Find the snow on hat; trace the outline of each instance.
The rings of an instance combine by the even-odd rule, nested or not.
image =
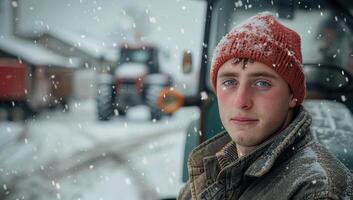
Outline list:
[[[276,19],[270,12],[262,12],[250,18],[241,24],[233,28],[229,33],[224,36],[218,44],[214,52],[211,66],[210,77],[214,91],[216,92],[217,73],[220,67],[231,58],[247,58],[267,65],[275,70],[288,84],[293,94],[294,98],[297,98],[299,104],[303,102],[305,95],[305,79],[303,71],[301,48],[301,40],[299,35],[294,31],[286,27],[276,20]]]

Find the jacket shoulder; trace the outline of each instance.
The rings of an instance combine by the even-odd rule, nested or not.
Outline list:
[[[294,167],[291,176],[296,176],[297,180],[297,185],[293,188],[296,188],[293,195],[293,199],[316,199],[320,198],[337,199],[353,198],[353,180],[352,175],[348,169],[332,154],[324,147],[320,143],[313,141],[295,154],[293,159],[291,159],[292,164],[291,164],[286,167]]]
[[[242,199],[316,199],[353,199],[353,182],[352,175],[347,168],[324,147],[316,141],[312,140],[300,148],[289,148],[285,151],[289,154],[281,159],[277,160],[272,169],[266,174],[260,177],[252,179],[253,181],[243,194]],[[252,180],[250,176],[248,180]]]

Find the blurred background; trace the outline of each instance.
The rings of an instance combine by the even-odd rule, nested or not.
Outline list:
[[[181,185],[182,156],[187,122],[199,115],[198,109],[193,107],[185,108],[166,114],[156,111],[156,105],[161,86],[167,86],[175,89],[186,95],[196,93],[199,67],[199,61],[195,60],[193,70],[188,73],[183,73],[181,67],[184,53],[192,51],[197,58],[201,53],[204,17],[206,3],[201,1],[173,0],[1,0],[0,4],[0,199],[157,199],[175,197]],[[142,87],[149,89],[148,95]]]
[[[283,23],[297,31],[302,39],[302,51],[307,85],[306,98],[304,104],[313,117],[312,131],[314,136],[342,161],[349,169],[353,171],[353,116],[353,3],[349,1],[333,0],[203,0],[0,0],[0,200],[24,199],[37,200],[58,199],[81,200],[104,200],[117,199],[138,200],[175,199],[179,190],[188,177],[187,158],[193,148],[224,129],[219,118],[216,97],[208,80],[212,53],[217,43],[231,28],[259,12],[270,11]]]

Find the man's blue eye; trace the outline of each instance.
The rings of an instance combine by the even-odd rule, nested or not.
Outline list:
[[[263,88],[267,88],[271,86],[271,84],[265,81],[259,81],[254,84],[257,86]]]
[[[223,81],[222,85],[227,86],[232,86],[236,84],[236,81],[234,80],[227,80]]]

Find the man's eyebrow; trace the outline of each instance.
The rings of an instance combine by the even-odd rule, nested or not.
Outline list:
[[[239,77],[239,74],[235,72],[222,72],[218,74],[218,78],[231,77]]]
[[[266,72],[254,72],[247,75],[248,76],[252,78],[259,77],[264,77],[273,79],[277,79],[278,78],[274,75],[270,73]],[[227,72],[221,72],[218,76],[218,78],[231,77],[239,77],[239,73],[235,72],[229,72],[225,71]]]
[[[265,77],[269,78],[276,79],[278,78],[274,75],[270,73],[266,72],[253,72],[255,73],[250,73],[249,76],[252,77]]]

